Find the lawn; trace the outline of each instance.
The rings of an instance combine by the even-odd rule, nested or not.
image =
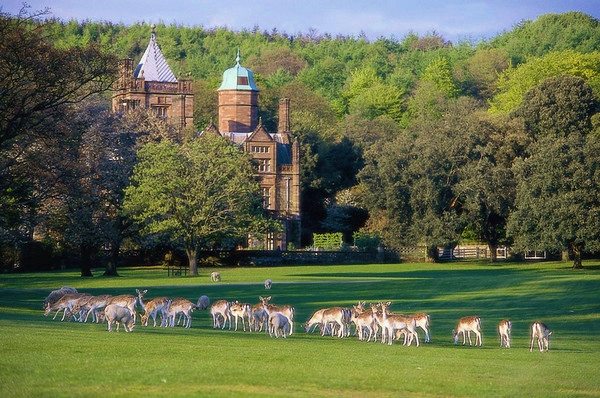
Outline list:
[[[103,278],[99,269],[95,278],[82,279],[73,271],[27,274],[2,274],[0,282],[0,396],[245,396],[328,396],[363,397],[410,396],[600,396],[600,261],[587,261],[583,271],[572,271],[567,264],[558,262],[490,265],[475,263],[364,265],[221,269],[222,283],[210,283],[208,275],[215,269],[203,270],[201,277],[168,277],[162,268],[130,268],[120,270],[121,278]],[[64,322],[43,317],[42,302],[49,291],[65,284],[92,294],[134,294],[136,288],[148,289],[148,296],[183,296],[195,301],[204,293],[214,300],[224,298],[257,303],[259,295],[271,295],[274,303],[295,305],[297,312],[295,333],[288,339],[272,339],[263,334],[213,330],[208,311],[195,311],[191,329],[142,327],[138,324],[132,333],[108,333],[105,325]],[[394,312],[429,312],[432,322],[432,343],[420,347],[359,342],[356,338],[340,339],[304,333],[300,326],[315,309],[336,305],[349,306],[359,300],[372,302],[391,299]],[[453,346],[450,333],[458,317],[479,314],[483,324],[483,348]],[[549,353],[529,352],[528,326],[535,319],[543,320],[552,330]],[[495,328],[501,318],[513,320],[513,349],[501,349]],[[267,278],[273,279],[273,289],[265,292],[262,281]]]

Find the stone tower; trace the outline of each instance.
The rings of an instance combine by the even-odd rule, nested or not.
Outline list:
[[[251,154],[256,164],[256,172],[263,198],[263,205],[271,215],[282,223],[283,231],[279,236],[270,236],[265,243],[267,249],[287,249],[289,243],[294,243],[298,248],[300,241],[300,154],[298,142],[292,138],[290,130],[290,102],[288,98],[280,99],[278,131],[274,133],[268,132],[260,122],[258,115],[258,89],[255,84],[253,72],[240,65],[240,56],[238,51],[236,65],[223,73],[223,80],[218,90],[219,106],[219,116],[218,131],[220,135],[229,139]]]
[[[153,25],[149,43],[139,63],[134,70],[132,59],[125,59],[120,62],[119,69],[119,77],[112,99],[112,108],[114,112],[124,112],[138,108],[150,109],[155,115],[180,128],[193,127],[193,89],[191,80],[177,80],[167,63],[157,43],[155,30]]]

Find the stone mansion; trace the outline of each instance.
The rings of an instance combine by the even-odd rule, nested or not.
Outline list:
[[[299,144],[290,133],[290,99],[281,99],[279,103],[278,126],[276,132],[268,132],[260,122],[258,115],[258,102],[259,90],[256,85],[253,72],[240,64],[239,50],[234,66],[224,71],[221,85],[218,89],[218,125],[208,125],[202,133],[216,133],[228,139],[252,156],[256,164],[256,176],[260,185],[264,206],[273,217],[281,222],[283,228],[280,234],[269,236],[264,244],[266,249],[287,249],[289,242],[299,246],[300,236],[300,157]],[[175,77],[157,43],[156,36],[153,28],[149,44],[134,70],[132,59],[125,59],[120,62],[119,76],[112,99],[113,112],[123,112],[138,108],[150,109],[157,116],[180,128],[193,127],[194,95],[191,80],[179,80]]]

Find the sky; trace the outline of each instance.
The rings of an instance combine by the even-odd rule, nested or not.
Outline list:
[[[275,27],[278,31],[293,34],[313,29],[320,33],[338,34],[356,36],[363,33],[371,40],[383,37],[400,39],[410,32],[421,34],[437,32],[447,39],[456,42],[463,40],[477,41],[492,37],[513,27],[522,20],[532,20],[543,14],[581,11],[600,19],[600,0],[425,0],[245,0],[95,0],[26,0],[33,11],[48,7],[53,16],[65,20],[69,19],[119,22],[130,24],[137,22],[158,23],[174,23],[187,26],[226,27],[234,30],[251,29],[256,26],[270,31]],[[22,6],[24,0],[2,0],[0,7],[3,13],[16,14]]]

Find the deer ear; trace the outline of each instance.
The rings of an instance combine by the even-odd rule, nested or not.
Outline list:
[[[140,294],[138,293],[140,293],[139,289],[136,289],[136,293]]]
[[[390,301],[389,301],[385,303],[388,307],[389,306],[393,303]]]
[[[145,290],[144,289],[143,294],[147,293],[148,290]]]
[[[269,296],[265,299],[267,300],[271,300],[271,296]]]

